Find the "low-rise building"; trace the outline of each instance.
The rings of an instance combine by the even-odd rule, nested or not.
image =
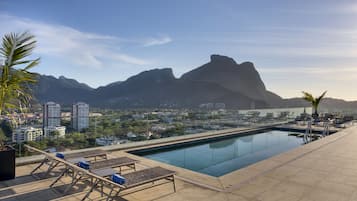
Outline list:
[[[66,129],[66,127],[64,126],[58,126],[54,127],[45,127],[43,131],[45,137],[65,137]],[[55,132],[59,135],[57,136],[53,136],[53,132]]]
[[[133,114],[132,117],[134,120],[141,120],[145,119],[145,115],[143,114]]]
[[[137,136],[138,135],[132,132],[128,132],[127,134],[127,138],[130,138],[128,139],[132,138],[136,138]]]
[[[225,103],[215,103],[215,109],[225,109],[226,107]]]
[[[12,141],[16,143],[18,143],[30,141],[36,141],[42,139],[44,136],[42,128],[30,127],[22,127],[15,130],[14,131],[12,137]]]

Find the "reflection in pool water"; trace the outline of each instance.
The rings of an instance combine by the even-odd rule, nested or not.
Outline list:
[[[178,147],[174,149],[164,149],[158,152],[149,152],[142,154],[144,157],[181,167],[195,171],[213,176],[221,176],[228,173],[286,151],[302,145],[303,143],[302,139],[297,137],[288,135],[289,132],[283,131],[273,131],[275,130],[261,133],[227,139],[201,144],[192,145],[183,147]]]

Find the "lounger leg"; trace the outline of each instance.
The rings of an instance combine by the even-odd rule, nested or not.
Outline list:
[[[119,195],[120,191],[120,189],[113,195],[111,195],[114,190],[114,186],[113,186],[108,196],[107,201],[114,200],[114,197],[117,197]]]
[[[118,196],[120,192],[120,189],[119,189],[116,194],[112,197],[112,200],[114,200],[114,198]]]
[[[48,160],[46,157],[36,168],[32,170],[30,174],[32,175],[41,167],[45,164]]]
[[[68,170],[68,168],[65,168],[61,173],[56,179],[53,183],[51,183],[50,187],[54,187],[52,186],[57,183],[65,174]]]
[[[56,161],[58,162],[52,162],[49,167],[46,173],[45,172],[45,176],[46,178],[49,174],[60,162]]]
[[[53,161],[49,161],[48,168],[45,174],[46,177],[52,169],[52,165],[53,167],[55,163],[55,161],[51,160]]]
[[[76,183],[84,176],[82,175],[81,175],[78,177],[79,174],[77,172],[73,174],[72,181],[66,188],[64,191],[64,195],[65,194],[75,185],[76,185]]]
[[[111,197],[111,195],[114,189],[114,187],[112,187],[110,191],[106,200],[106,201],[110,201],[109,200]]]
[[[173,184],[174,192],[176,192],[176,188],[175,179],[173,175],[172,179],[173,177]]]
[[[90,189],[87,193],[81,200],[82,201],[86,200],[94,189],[95,188],[96,188],[99,183],[99,181],[100,180],[96,179]]]

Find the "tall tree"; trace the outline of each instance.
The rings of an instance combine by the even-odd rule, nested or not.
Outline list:
[[[8,113],[13,110],[21,110],[26,109],[30,102],[31,97],[32,97],[29,85],[36,82],[36,74],[29,72],[30,69],[39,64],[40,58],[34,59],[27,59],[27,57],[31,55],[36,45],[36,41],[34,36],[27,32],[22,33],[10,33],[3,36],[0,51],[0,115]]]
[[[302,94],[303,92],[303,99],[304,99],[312,104],[313,112],[313,118],[316,119],[317,119],[319,115],[318,114],[318,107],[321,101],[324,97],[326,95],[327,91],[323,92],[319,97],[314,97],[311,93],[305,92],[303,90]]]

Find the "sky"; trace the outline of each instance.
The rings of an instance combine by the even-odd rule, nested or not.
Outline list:
[[[140,72],[156,68],[172,68],[176,77],[208,62],[211,54],[220,54],[234,58],[238,64],[247,61],[253,62],[268,90],[272,91],[285,98],[301,96],[301,91],[308,91],[318,95],[327,90],[327,96],[349,100],[357,100],[357,1],[345,0],[267,0],[263,1],[253,0],[246,1],[234,0],[152,0],[148,1],[136,0],[125,1],[120,0],[0,0],[0,36],[10,32],[29,31],[36,36],[38,42],[33,57],[41,57],[41,64],[33,70],[42,74],[73,78],[92,87],[102,86],[117,81],[122,81]]]

